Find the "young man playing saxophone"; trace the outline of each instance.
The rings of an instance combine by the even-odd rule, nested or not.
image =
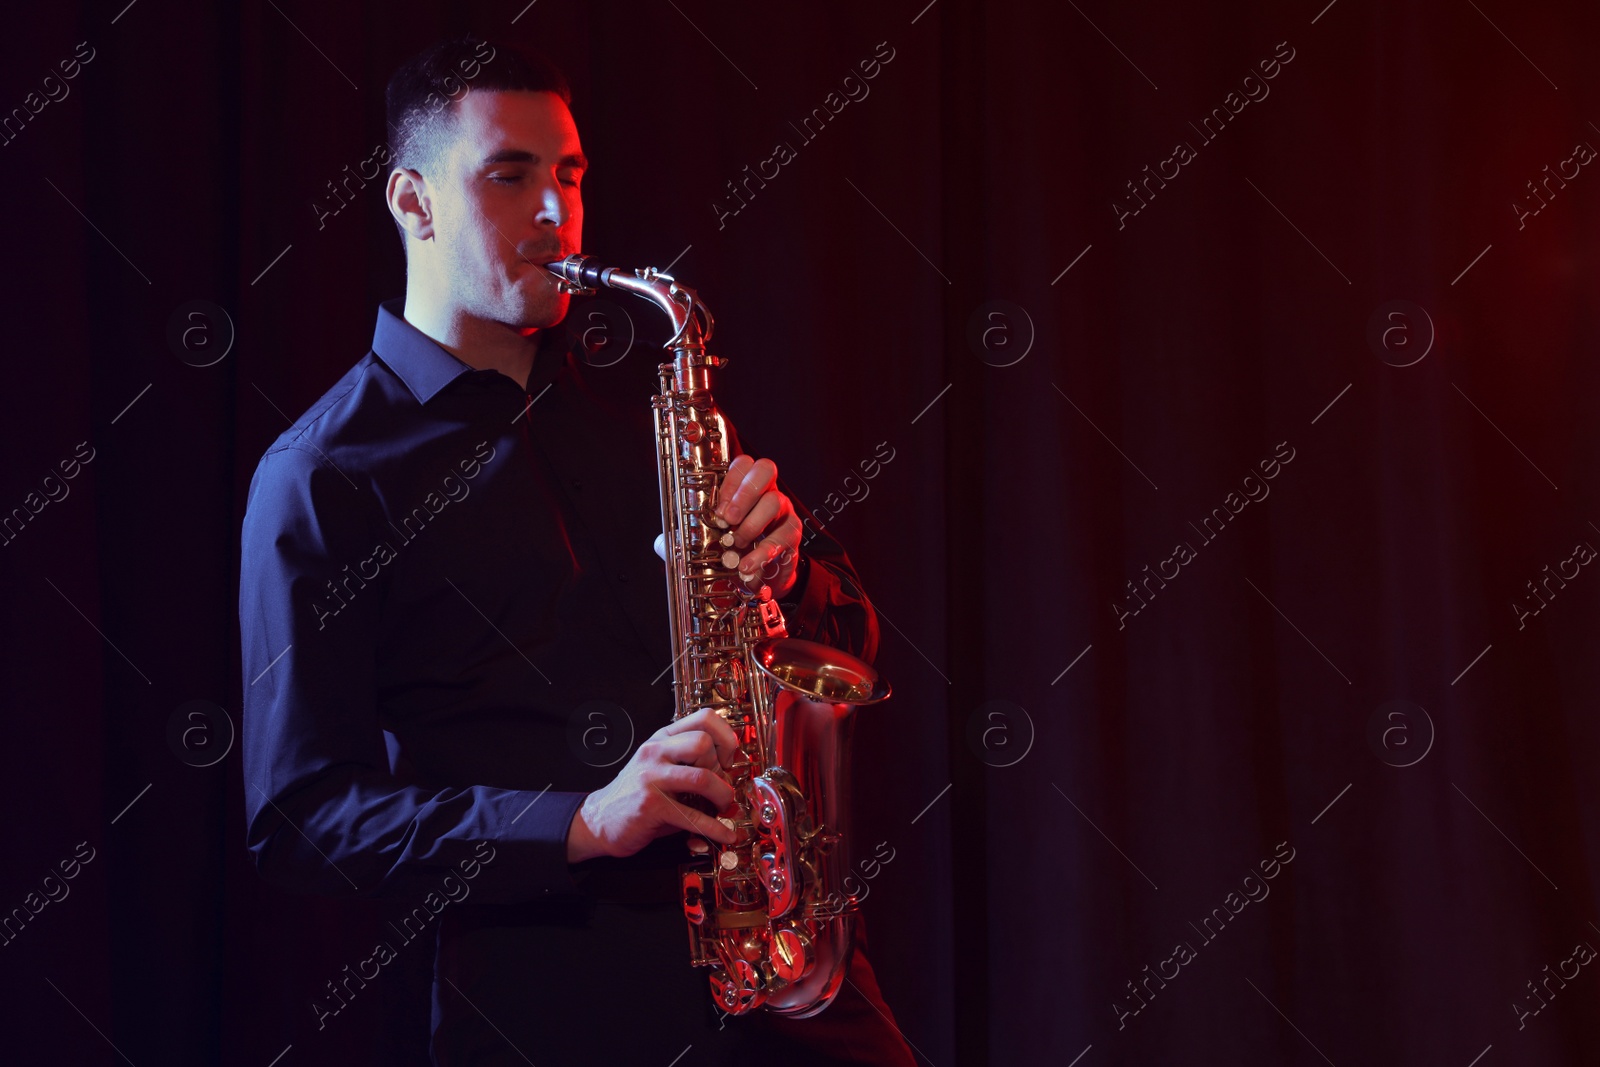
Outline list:
[[[691,1063],[912,1063],[858,943],[843,991],[825,1013],[803,1021],[763,1012],[729,1020],[713,1008],[705,972],[689,967],[676,867],[688,857],[684,831],[726,845],[735,833],[675,799],[688,792],[721,809],[733,798],[725,772],[738,740],[723,719],[706,710],[673,722],[670,686],[656,684],[673,657],[652,534],[661,530],[649,407],[654,371],[643,359],[592,368],[563,323],[569,299],[543,265],[582,249],[584,159],[564,78],[551,66],[486,42],[453,41],[428,49],[397,72],[387,91],[393,148],[386,198],[407,252],[407,295],[381,305],[371,350],[266,451],[253,478],[242,538],[240,611],[246,691],[244,726],[248,843],[265,878],[292,891],[426,902],[446,877],[470,877],[472,900],[437,910],[432,1052],[436,1064],[668,1063],[692,1045]],[[820,533],[799,553],[803,512],[785,490],[773,462],[740,454],[736,434],[717,510],[734,532],[743,576],[773,589],[791,633],[873,657],[878,627],[843,548]]]

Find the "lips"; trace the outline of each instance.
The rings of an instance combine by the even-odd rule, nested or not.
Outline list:
[[[559,248],[545,252],[538,252],[522,257],[525,262],[541,266],[565,258],[569,253],[563,252]]]

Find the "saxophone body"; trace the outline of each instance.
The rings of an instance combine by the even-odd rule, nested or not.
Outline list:
[[[711,394],[712,374],[727,362],[705,350],[714,320],[695,292],[653,268],[625,271],[577,254],[547,265],[568,292],[587,293],[605,285],[649,300],[670,317],[674,333],[665,346],[671,358],[659,367],[659,392],[652,398],[672,642],[675,718],[714,708],[740,738],[741,757],[726,771],[737,798],[717,816],[740,836],[727,848],[691,837],[692,860],[679,869],[692,966],[707,968],[714,1002],[727,1015],[762,1009],[799,1018],[818,1014],[836,997],[848,967],[858,900],[843,888],[849,865],[842,832],[848,814],[849,746],[855,707],[886,699],[890,689],[870,665],[842,650],[788,637],[782,614],[767,585],[753,592],[738,577],[732,530],[711,513],[730,461],[726,423]]]

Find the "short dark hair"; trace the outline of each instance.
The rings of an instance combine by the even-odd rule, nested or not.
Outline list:
[[[389,142],[389,167],[412,169],[427,176],[436,170],[452,137],[457,104],[468,90],[553,92],[570,108],[572,101],[570,86],[562,71],[539,53],[468,35],[435,42],[402,64],[389,79],[385,94]],[[394,220],[404,243],[405,232],[398,219]]]

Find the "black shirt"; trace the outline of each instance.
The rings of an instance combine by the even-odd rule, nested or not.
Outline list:
[[[686,932],[670,875],[687,856],[682,833],[658,840],[633,858],[566,863],[566,832],[585,794],[610,782],[633,748],[672,717],[670,638],[662,566],[651,545],[661,528],[650,405],[656,359],[641,346],[612,367],[590,366],[569,330],[543,330],[526,389],[500,371],[472,369],[407,322],[399,299],[381,305],[371,350],[265,451],[252,480],[242,533],[240,607],[247,843],[264,878],[290,891],[417,902],[415,927],[396,928],[397,938],[417,936],[436,916],[435,1056],[445,1031],[495,1022],[504,1042],[537,1042],[559,1030],[587,1034],[615,989],[578,991],[591,967],[557,957],[578,953],[632,987],[642,980],[673,986],[702,1033],[727,1033],[712,1011],[704,972],[688,967]],[[806,541],[807,575],[782,604],[790,633],[873,657],[878,627],[842,547],[820,532]],[[479,998],[522,1016],[500,1020]],[[653,1056],[676,1036],[650,1041]]]

